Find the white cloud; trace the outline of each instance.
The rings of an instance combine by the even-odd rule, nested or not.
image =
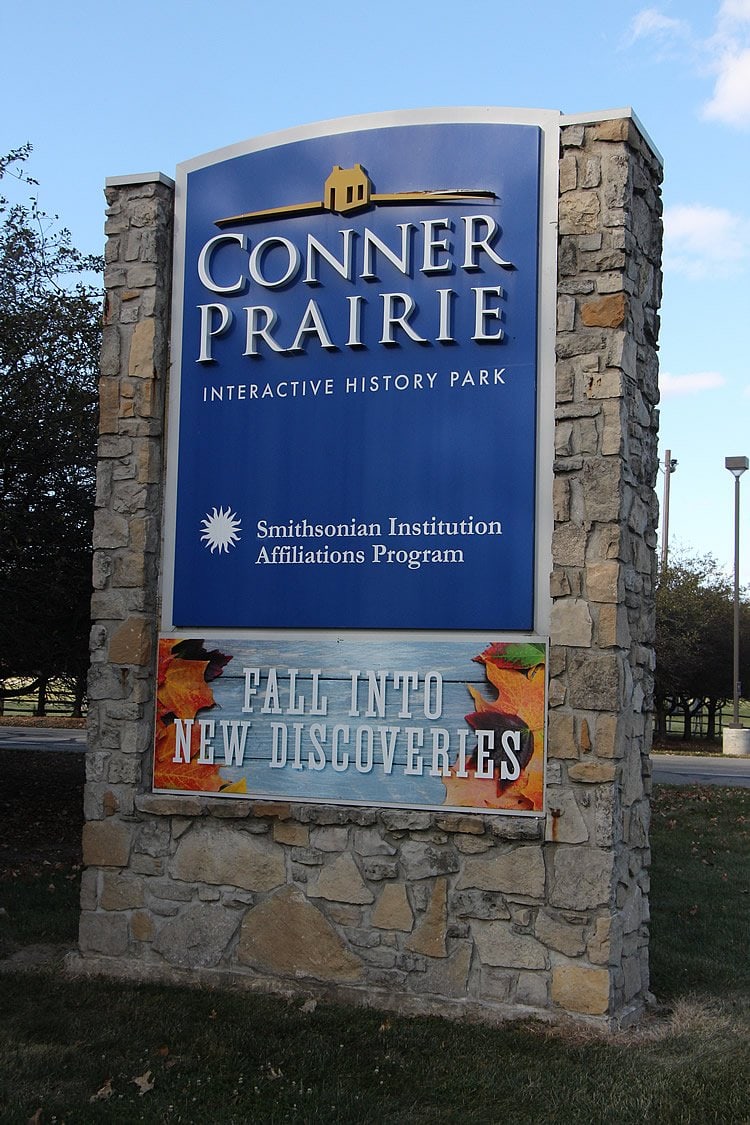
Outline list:
[[[708,68],[716,74],[712,97],[703,106],[702,115],[705,119],[719,121],[737,128],[750,128],[750,0],[723,0],[717,16],[715,33],[706,44]]]
[[[691,278],[728,277],[741,272],[745,262],[750,255],[750,220],[728,210],[699,204],[677,205],[664,209],[664,271],[673,270]]]
[[[723,0],[717,11],[712,35],[704,39],[699,38],[686,20],[667,16],[656,7],[640,9],[631,23],[628,40],[630,46],[639,41],[650,42],[658,58],[678,55],[703,77],[712,77],[714,90],[702,106],[701,117],[741,129],[750,129],[750,0]]]
[[[712,98],[704,105],[702,113],[703,117],[710,120],[717,120],[736,127],[743,128],[750,127],[750,46],[738,53],[728,52],[718,65],[718,73]]]
[[[659,385],[663,397],[682,395],[693,395],[723,387],[726,383],[726,379],[718,372],[700,372],[681,375],[674,375],[663,371],[659,376]]]

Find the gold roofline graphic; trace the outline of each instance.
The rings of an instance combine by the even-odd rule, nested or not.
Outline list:
[[[248,212],[216,220],[215,225],[221,228],[233,225],[277,218],[284,218],[313,213],[329,212],[344,215],[367,209],[377,205],[445,201],[450,202],[465,199],[494,199],[497,195],[493,191],[463,189],[431,190],[391,193],[377,193],[372,190],[372,182],[365,168],[359,162],[348,169],[335,164],[324,184],[324,199]]]

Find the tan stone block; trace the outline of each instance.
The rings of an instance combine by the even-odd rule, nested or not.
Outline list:
[[[197,823],[180,841],[170,866],[173,877],[187,881],[232,886],[246,890],[270,891],[287,881],[283,850],[264,836],[251,835],[226,823],[219,825]]]
[[[553,487],[553,499],[554,519],[558,522],[567,521],[570,517],[570,482],[564,478],[558,477],[554,480]]]
[[[133,940],[138,941],[152,941],[154,936],[154,924],[151,916],[146,910],[138,910],[133,913],[130,920],[130,930]]]
[[[328,866],[323,867],[318,876],[308,887],[308,895],[312,898],[321,898],[337,902],[357,904],[367,904],[374,901],[374,896],[365,883],[353,858],[348,854],[343,854]]]
[[[261,972],[295,977],[310,977],[320,980],[338,980],[351,981],[361,979],[363,972],[361,962],[347,947],[328,921],[296,888],[288,887],[247,913],[242,925],[236,955],[241,964],[251,965]]]
[[[618,328],[624,323],[627,311],[627,298],[624,292],[619,292],[583,302],[580,309],[581,319],[584,325],[588,327],[601,327]]]
[[[309,826],[291,822],[276,821],[273,825],[273,839],[278,843],[294,846],[307,847],[310,842],[310,831]]]
[[[610,938],[612,923],[611,916],[607,915],[596,920],[594,931],[587,944],[587,955],[590,961],[598,965],[606,965],[609,961],[611,945]]]
[[[119,381],[114,378],[102,378],[99,383],[99,434],[113,434],[118,432],[119,390]]]
[[[128,367],[128,373],[131,378],[154,378],[155,374],[154,353],[156,320],[149,318],[136,324],[131,338]]]
[[[609,973],[606,969],[574,966],[556,966],[552,972],[551,996],[553,1003],[570,1012],[592,1015],[605,1015],[609,1008],[610,982]]]
[[[552,545],[553,561],[560,566],[579,567],[585,565],[586,535],[586,529],[580,524],[566,523],[554,529]]]
[[[561,199],[559,205],[559,235],[572,234],[594,233],[599,229],[601,208],[600,201],[596,191],[582,191],[568,194]]]
[[[624,142],[631,139],[631,129],[635,132],[632,119],[627,117],[621,117],[599,122],[589,127],[591,139],[608,142]]]
[[[484,833],[485,829],[484,822],[480,816],[449,814],[447,815],[437,815],[435,819],[436,827],[448,833],[458,833],[480,835]]]
[[[626,606],[610,604],[602,604],[599,612],[596,631],[599,648],[611,647],[630,648],[631,640],[627,611]]]
[[[130,826],[110,818],[104,821],[90,821],[85,824],[83,830],[83,862],[85,866],[110,866],[125,867],[128,862],[132,837],[132,831]]]
[[[540,897],[544,891],[545,872],[542,848],[535,845],[520,845],[503,851],[496,849],[491,853],[466,857],[456,885],[456,890],[469,889],[504,892],[533,897]]]
[[[432,957],[441,958],[447,956],[446,939],[447,911],[447,882],[445,878],[438,878],[436,882],[426,910],[412,934],[405,943],[405,948],[410,951]]]
[[[375,928],[408,932],[412,930],[414,920],[405,885],[401,883],[386,883],[383,888],[372,914],[372,924]]]
[[[598,372],[590,376],[587,381],[586,397],[597,399],[610,399],[621,398],[623,394],[623,375],[619,369],[607,368],[602,372]]]
[[[619,733],[620,724],[617,715],[611,714],[602,714],[597,716],[595,732],[594,747],[597,756],[601,758],[621,758],[624,753],[624,746]]]
[[[512,928],[510,923],[502,921],[484,921],[474,920],[471,924],[471,930],[483,965],[503,966],[509,968],[534,969],[543,969],[548,967],[547,951],[532,935],[516,933]]]
[[[471,941],[461,941],[448,958],[431,960],[427,965],[425,972],[413,974],[410,983],[415,992],[435,996],[463,998],[467,995],[467,983],[472,957],[473,949]]]
[[[150,666],[152,653],[151,623],[143,618],[130,618],[119,627],[110,640],[109,651],[110,663],[122,665]]]
[[[586,565],[585,576],[587,594],[590,601],[604,603],[619,603],[622,599],[622,576],[620,564],[614,560],[602,561]]]
[[[286,820],[291,818],[292,814],[290,804],[283,802],[269,802],[255,801],[252,806],[252,812],[255,817],[272,817],[281,820]]]
[[[590,783],[596,783],[613,782],[617,768],[612,763],[606,762],[591,761],[589,762],[578,762],[568,767],[568,776],[571,781]]]
[[[101,908],[105,910],[122,910],[142,907],[144,903],[144,893],[141,881],[129,876],[116,874],[112,872],[105,872],[103,875],[100,902]]]
[[[573,598],[562,598],[555,601],[552,607],[550,623],[550,635],[552,643],[571,647],[590,648],[592,639],[593,626],[587,602],[581,599]]]
[[[579,742],[581,749],[584,753],[589,752],[592,748],[590,736],[589,724],[587,719],[582,719],[580,725],[580,731]]]
[[[548,791],[548,814],[545,826],[545,839],[550,842],[569,844],[578,844],[588,842],[589,832],[572,791],[556,787],[550,787]]]
[[[549,756],[554,758],[575,759],[579,758],[579,751],[575,736],[574,715],[558,711],[550,711],[548,717],[548,727],[547,750]]]
[[[554,863],[548,899],[550,905],[563,909],[581,911],[609,903],[611,898],[613,874],[613,857],[609,852],[584,845],[561,845],[554,849]]]
[[[571,924],[562,919],[553,917],[543,910],[538,913],[535,929],[536,935],[542,943],[570,957],[579,956],[585,949],[584,926]]]
[[[604,456],[620,454],[626,430],[621,417],[622,405],[620,401],[606,400],[602,403],[603,413],[603,422],[601,451]]]

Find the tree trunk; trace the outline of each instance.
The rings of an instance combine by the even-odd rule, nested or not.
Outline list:
[[[46,699],[48,684],[48,677],[42,676],[40,679],[37,694],[37,705],[34,714],[39,717],[46,716]]]

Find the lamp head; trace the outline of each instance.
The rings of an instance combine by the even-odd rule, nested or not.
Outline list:
[[[750,463],[747,456],[740,456],[736,457],[725,457],[725,466],[737,479],[750,467]]]

